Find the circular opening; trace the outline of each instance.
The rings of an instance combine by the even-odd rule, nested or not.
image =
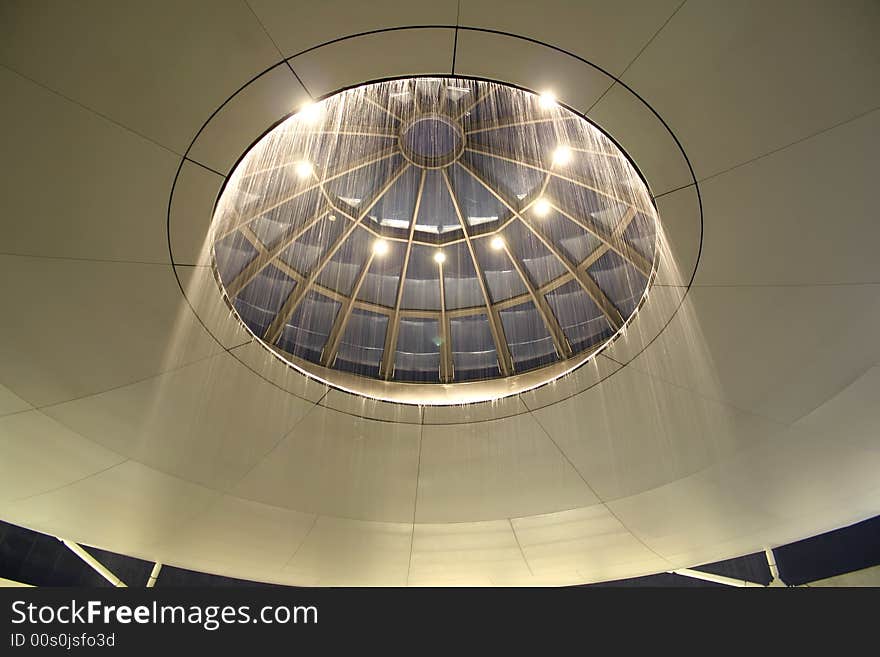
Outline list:
[[[221,289],[236,316],[263,345],[299,371],[344,390],[377,399],[416,404],[457,404],[495,399],[545,384],[583,364],[623,331],[647,297],[656,266],[657,217],[648,190],[623,153],[595,125],[544,97],[501,84],[462,78],[413,78],[364,85],[332,96],[285,120],[256,143],[235,168],[218,202],[212,224],[214,266]]]
[[[409,161],[421,167],[432,168],[447,166],[462,154],[465,143],[465,138],[461,125],[449,117],[427,115],[416,118],[403,127],[400,136],[401,151]]]

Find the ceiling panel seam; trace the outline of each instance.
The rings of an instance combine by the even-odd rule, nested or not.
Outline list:
[[[73,398],[47,404],[36,406],[28,410],[36,410],[41,411],[63,405],[80,401],[150,381],[185,368],[191,367],[213,358],[222,356],[224,352],[216,352],[197,359],[150,375],[142,378],[117,385],[109,388],[79,396]]]
[[[620,73],[614,76],[614,80],[592,104],[583,114],[589,114],[613,88],[623,76],[668,24],[681,8],[686,4],[687,0],[683,0],[673,11],[669,16],[647,41]]]
[[[237,496],[233,491],[240,486],[245,479],[253,472],[290,437],[295,430],[321,403],[329,392],[328,388],[320,398],[316,401],[298,418],[294,422],[291,427],[282,433],[272,446],[261,455],[255,459],[251,466],[242,473],[222,491],[227,494]]]
[[[57,256],[19,253],[3,252],[0,257],[14,257],[40,259],[99,263],[159,266],[171,266],[171,262],[129,260],[102,258],[98,258],[71,256]]]
[[[456,18],[455,25],[455,29],[453,47],[451,74],[455,75],[456,68],[457,50],[460,18],[461,6],[461,0],[457,0]]]
[[[269,41],[282,59],[296,80],[302,87],[311,100],[315,98],[298,74],[295,71],[288,58],[285,57],[282,51],[262,21],[247,0],[242,0],[259,25]]]
[[[102,474],[110,470],[130,461],[131,459],[108,448],[104,447],[107,451],[111,451],[121,457],[119,461],[83,476],[77,479],[41,492],[30,494],[26,496],[5,501],[3,504],[14,504],[26,501],[36,497],[52,494],[80,483],[91,478]],[[78,433],[76,434],[91,442],[95,442]]]
[[[278,572],[282,572],[292,564],[309,537],[321,516],[316,513],[313,518],[308,530],[306,532],[301,540],[298,544],[289,558],[285,562]]]
[[[227,176],[224,174],[188,156],[184,156],[184,160],[196,165],[204,169],[217,175],[225,180]]]
[[[511,518],[507,518],[509,525],[518,548],[521,556],[531,576],[534,578],[535,574],[526,556],[521,543],[517,534]]]
[[[128,132],[180,158],[184,158],[184,155],[152,138],[145,135],[97,110],[74,99],[4,64],[0,64],[0,67],[4,68],[37,86],[69,102],[74,105],[99,117],[111,124]]]
[[[790,428],[791,424],[777,419],[766,416],[751,410],[740,407],[727,400],[710,396],[693,389],[691,387],[674,382],[650,372],[638,365],[633,363],[634,359],[628,363],[634,371],[658,383],[676,388],[705,401],[723,406],[742,414],[779,426],[781,428]]]
[[[650,546],[638,535],[628,527],[590,484],[549,432],[533,413],[529,408],[525,401],[521,400],[524,406],[528,409],[529,415],[555,447],[560,454],[575,472],[587,488],[614,519],[632,536],[644,547],[656,556],[666,563],[670,563],[667,559],[656,551]]]
[[[880,106],[878,106],[857,114],[820,130],[814,132],[791,142],[756,156],[747,160],[701,178],[697,181],[697,185],[716,178],[740,168],[774,155],[800,144],[854,122],[866,117],[880,110]]]
[[[423,420],[420,424],[418,453],[417,460],[417,470],[415,480],[415,489],[413,509],[411,534],[409,556],[406,582],[409,586],[412,563],[414,536],[416,524],[418,496],[420,486],[421,464],[421,456],[424,427]],[[423,409],[420,409],[422,414],[423,416]]]

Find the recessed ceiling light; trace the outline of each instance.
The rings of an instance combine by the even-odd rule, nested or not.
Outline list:
[[[495,236],[490,243],[491,248],[495,250],[500,250],[504,248],[504,240],[499,236]]]
[[[546,216],[549,212],[551,208],[550,202],[543,198],[539,198],[533,205],[533,210],[536,215],[540,217]]]
[[[545,91],[540,94],[539,99],[540,106],[543,108],[548,109],[556,107],[557,103],[556,97],[554,93],[550,91]]]
[[[553,153],[553,165],[563,166],[571,162],[573,157],[573,153],[570,147],[564,145],[556,148],[556,149]]]
[[[445,262],[446,258],[445,254],[441,251],[437,251],[434,255],[434,261],[439,264],[441,264]]]
[[[373,247],[373,254],[380,256],[385,255],[389,249],[389,245],[387,241],[382,239],[379,239],[374,242]]]
[[[309,102],[302,106],[297,114],[298,118],[308,122],[313,122],[321,116],[321,108],[317,103]]]
[[[311,163],[305,160],[304,160],[297,163],[295,169],[297,176],[304,179],[312,175],[313,171],[313,167]]]

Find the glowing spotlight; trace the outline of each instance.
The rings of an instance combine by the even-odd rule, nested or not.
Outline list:
[[[557,166],[563,166],[569,163],[573,157],[573,153],[570,147],[566,146],[559,146],[553,153],[552,160],[553,158],[553,164]]]
[[[373,253],[378,256],[386,255],[389,249],[389,245],[387,241],[382,239],[379,239],[374,242],[373,247]]]
[[[543,198],[539,198],[533,205],[533,210],[535,214],[540,217],[546,216],[549,212],[551,208],[550,202]]]
[[[556,97],[554,93],[550,91],[545,91],[540,94],[539,99],[539,103],[542,108],[547,109],[551,109],[557,107],[557,101]]]
[[[321,115],[321,107],[317,104],[313,102],[310,102],[303,105],[299,110],[297,117],[307,122],[311,123],[317,120]]]
[[[445,262],[446,258],[445,254],[441,251],[437,251],[434,255],[433,257],[435,262],[439,264],[441,264]]]
[[[504,248],[504,240],[500,236],[496,236],[491,240],[490,245],[492,249],[497,251]]]
[[[298,177],[303,179],[307,178],[311,176],[313,172],[313,167],[311,163],[305,160],[304,160],[297,163],[295,169],[296,173]]]

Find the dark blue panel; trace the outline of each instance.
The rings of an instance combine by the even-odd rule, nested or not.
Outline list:
[[[794,586],[880,565],[880,515],[868,520],[836,530],[774,549],[775,555],[781,578],[786,584]]]
[[[400,321],[395,362],[394,379],[404,381],[430,381],[434,382],[439,380],[439,372],[441,343],[439,321],[431,319],[405,318]]]
[[[485,306],[485,299],[483,295],[469,250],[463,241],[444,248],[446,259],[443,265],[446,309],[452,309]]]
[[[216,266],[222,281],[227,285],[231,282],[257,254],[256,248],[238,232],[236,232],[215,243],[214,247]]]
[[[315,292],[309,292],[299,305],[292,316],[290,321],[286,324],[277,345],[286,351],[311,361],[318,361],[333,325],[341,304],[336,301]]]
[[[539,312],[532,303],[528,302],[500,312],[501,319],[508,344],[517,371],[525,371],[554,362],[557,358],[552,339]]]
[[[464,381],[489,378],[499,376],[498,359],[488,319],[484,314],[471,317],[450,319],[451,345],[454,368],[454,381]]]
[[[396,301],[397,290],[406,250],[406,245],[399,242],[388,241],[388,252],[380,257],[375,258],[358,294],[358,299],[392,308]]]
[[[256,336],[262,336],[268,328],[277,313],[296,285],[295,281],[272,265],[268,265],[241,291],[234,301],[234,305],[242,319]]]
[[[362,375],[374,377],[378,376],[378,372],[381,361],[388,318],[384,315],[357,309],[353,310],[341,339],[334,368]]]
[[[434,233],[448,232],[461,226],[456,213],[454,205],[449,193],[448,187],[441,171],[427,171],[425,184],[417,218],[417,230]]]
[[[583,289],[576,281],[571,281],[544,296],[575,352],[582,350],[609,337],[613,332],[605,316]]]
[[[599,286],[621,313],[627,319],[634,311],[644,292],[647,282],[644,276],[629,263],[613,252],[609,251],[600,258],[587,270]]]

